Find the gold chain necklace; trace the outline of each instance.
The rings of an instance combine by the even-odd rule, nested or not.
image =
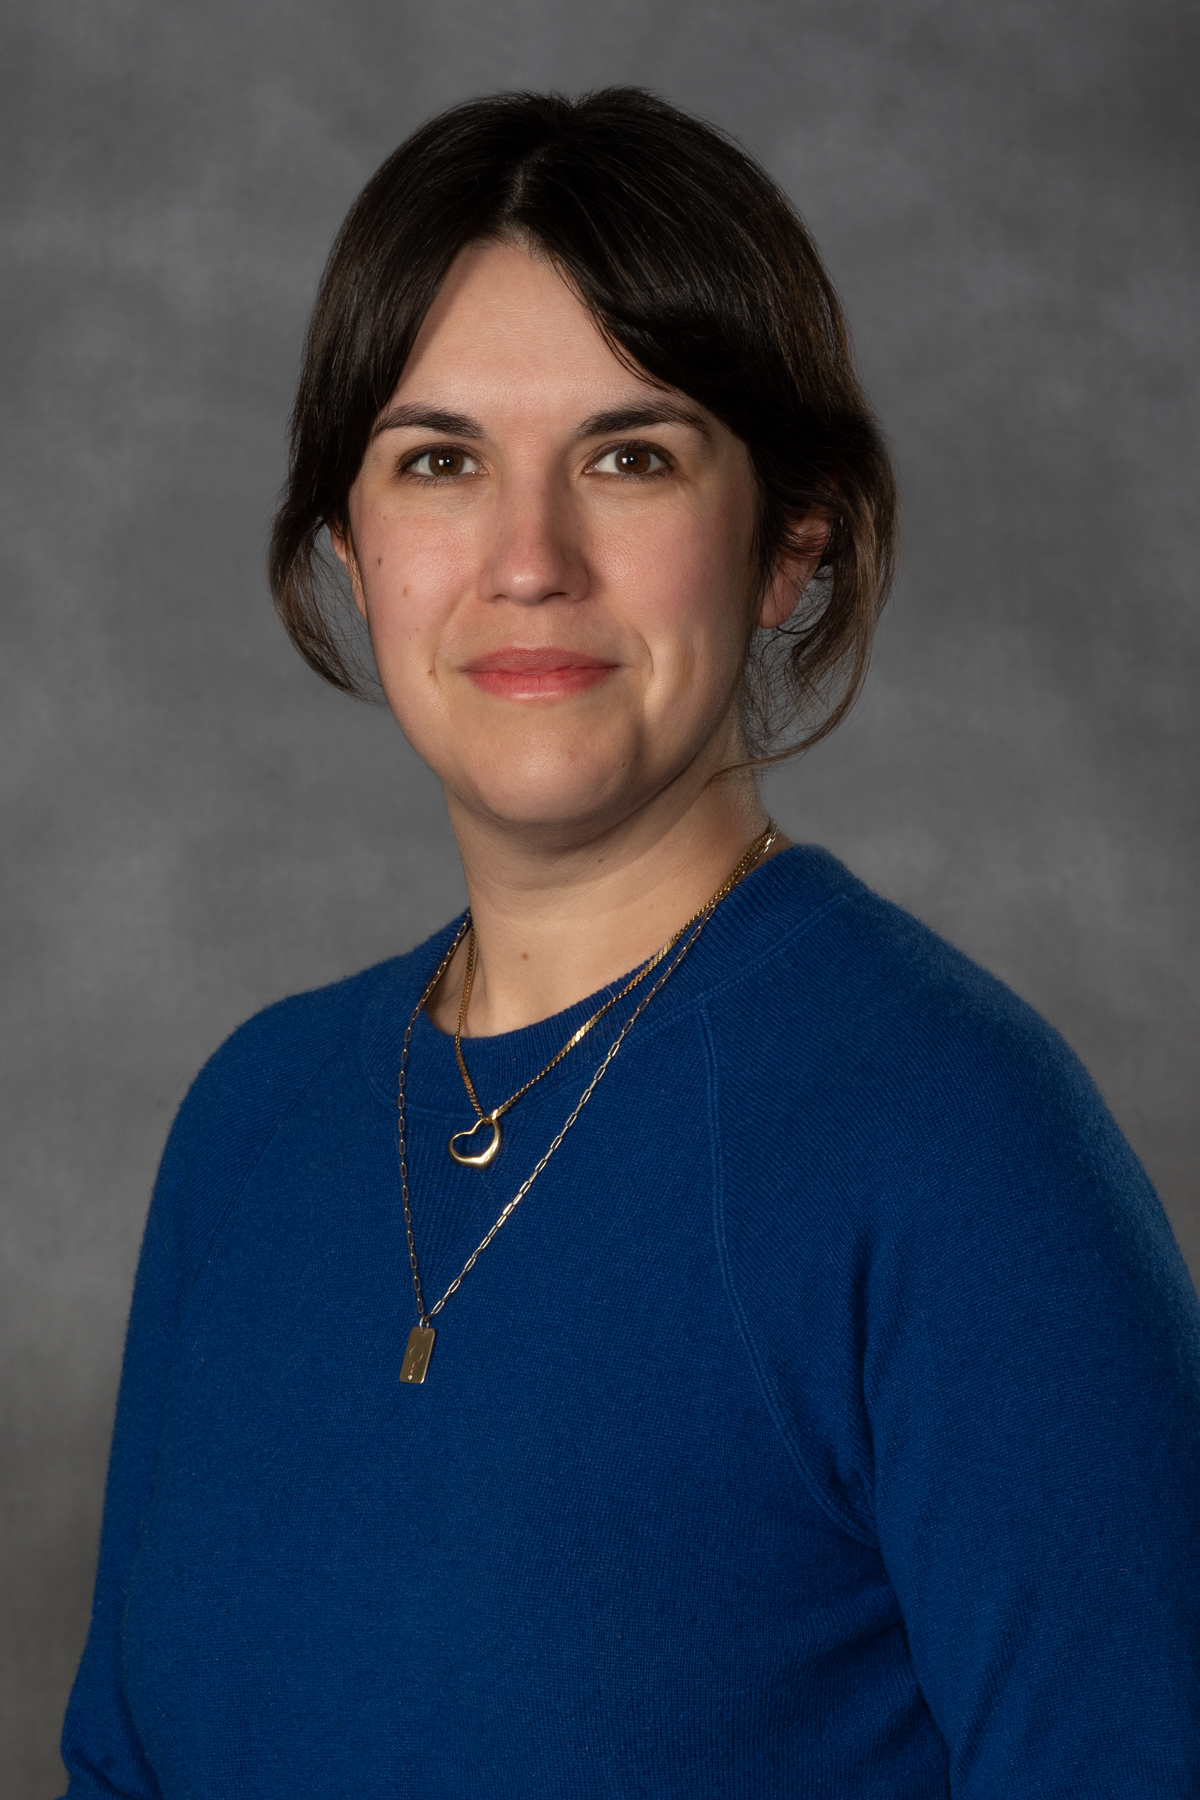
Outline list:
[[[640,1000],[610,1046],[576,1104],[542,1157],[475,1249],[439,1301],[427,1312],[422,1291],[415,1248],[407,1165],[405,1110],[406,1073],[412,1034],[417,1017],[437,987],[471,924],[467,915],[412,1012],[404,1035],[398,1081],[398,1151],[407,1242],[419,1323],[410,1330],[400,1374],[401,1382],[416,1384],[424,1382],[437,1332],[430,1321],[438,1314],[540,1175],[590,1098],[637,1019],[685,957],[720,903],[778,837],[778,826],[771,820],[766,831],[751,845],[723,886],[668,941],[614,999],[618,1000],[663,961],[672,948],[686,937],[676,956]],[[608,1002],[535,1078],[504,1104],[503,1112],[557,1063],[613,1002]],[[465,1010],[460,1007],[460,1030]],[[460,1058],[460,1068],[470,1084]]]
[[[500,1118],[567,1055],[610,1010],[651,974],[692,926],[730,890],[743,871],[741,863],[726,887],[683,925],[631,978],[574,1032],[543,1068],[490,1113],[484,1113],[465,1063],[461,1043],[475,971],[476,941],[469,911],[463,923],[468,935],[467,959],[454,1043],[455,1058],[467,1093],[477,1116],[472,1127],[451,1134],[447,1147],[450,1157],[463,1167],[485,1168],[497,1157],[502,1141]],[[482,1151],[471,1154],[456,1147],[460,1141],[469,1141],[482,1126],[491,1126],[492,1138]],[[745,863],[764,850],[776,834],[773,826],[748,851]],[[462,937],[461,929],[450,951],[451,957]]]

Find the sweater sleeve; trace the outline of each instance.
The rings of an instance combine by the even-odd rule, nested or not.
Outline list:
[[[65,1719],[61,1753],[69,1774],[68,1800],[159,1800],[160,1790],[140,1745],[122,1680],[121,1630],[129,1584],[152,1496],[160,1426],[168,1399],[176,1338],[190,1291],[212,1241],[261,1153],[318,1071],[345,1038],[358,977],[315,995],[301,995],[269,1009],[236,1032],[201,1071],[179,1110],[164,1152],[144,1233],[127,1332],[110,1460],[91,1626]]]
[[[89,1635],[63,1727],[62,1756],[70,1775],[70,1800],[117,1795],[133,1800],[158,1800],[160,1790],[142,1753],[125,1700],[120,1670],[120,1630],[125,1593],[149,1502],[158,1435],[171,1364],[175,1332],[187,1283],[183,1223],[189,1159],[187,1149],[189,1101],[185,1102],[168,1141],[144,1233],[128,1327],[106,1491],[103,1528]]]
[[[1151,1800],[1179,1800],[1200,1793],[1200,1321],[1194,1293],[1158,1199],[1087,1079],[1064,1050],[1037,1058],[983,1057],[964,1090],[931,1071],[925,1104],[911,1095],[909,1120],[934,1126],[908,1141],[899,1168],[881,1190],[872,1251],[864,1266],[862,1385],[872,1464],[874,1527],[906,1624],[916,1675],[950,1752],[951,1793],[962,1800]]]
[[[1200,1793],[1200,1307],[1158,1199],[1082,1068],[1054,1032],[998,984],[949,952],[885,1006],[874,970],[836,1020],[815,973],[798,1001],[793,1042],[771,1071],[739,1065],[714,1036],[729,1279],[764,1395],[807,1486],[839,1527],[878,1551],[898,1600],[917,1681],[946,1744],[954,1800],[1180,1800]],[[783,1107],[791,1092],[788,1162],[764,1167],[761,1149]],[[843,986],[867,957],[848,937]],[[825,946],[832,967],[844,952],[831,931]]]

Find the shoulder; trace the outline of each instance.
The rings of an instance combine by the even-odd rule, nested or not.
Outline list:
[[[1058,1033],[1010,989],[906,913],[880,898],[817,852],[826,899],[810,891],[780,911],[776,942],[744,970],[743,985],[714,992],[709,1009],[720,1232],[727,1276],[764,1390],[821,1493],[841,1495],[842,1517],[871,1518],[874,1460],[962,1402],[977,1424],[994,1405],[998,1433],[1030,1400],[1064,1418],[1097,1390],[1098,1369],[1195,1417],[1195,1385],[1200,1376],[1200,1308],[1156,1194],[1082,1064]]]
[[[382,991],[396,988],[420,952],[389,959],[327,985],[293,994],[265,1007],[234,1030],[199,1070],[180,1112],[193,1113],[233,1102],[270,1109],[308,1084],[321,1067],[357,1036],[363,1018]]]
[[[909,1107],[917,1095],[952,1086],[961,1098],[974,1087],[994,1094],[998,1085],[1015,1082],[1022,1096],[1056,1089],[1086,1112],[1102,1104],[1082,1065],[1058,1032],[1007,986],[906,911],[878,895],[823,851],[803,848],[789,877],[793,894],[781,893],[776,940],[747,972],[738,995],[771,1030],[750,1034],[758,1063],[811,1076],[818,1064],[855,1083],[873,1083],[881,1106],[893,1095]],[[747,1011],[727,988],[720,1011],[744,1020]]]
[[[957,1232],[972,1215],[981,1229],[1060,1208],[1094,1214],[1110,1195],[1157,1231],[1161,1214],[1147,1180],[1084,1067],[1057,1031],[1013,991],[908,913],[872,892],[824,853],[805,850],[795,859],[793,901],[782,894],[776,942],[746,971],[741,987],[713,997],[713,1039],[724,1132],[740,1116],[767,1142],[782,1107],[804,1134],[806,1161],[846,1195],[852,1212],[888,1216],[904,1231],[920,1216],[935,1230],[939,1214],[951,1214]]]
[[[448,927],[414,950],[326,986],[287,997],[263,1009],[235,1030],[201,1068],[179,1108],[163,1155],[151,1218],[184,1237],[180,1250],[192,1262],[268,1144],[324,1071],[348,1056],[347,1069],[359,1070],[357,1051],[365,1025],[382,1006],[412,1005],[454,926]]]

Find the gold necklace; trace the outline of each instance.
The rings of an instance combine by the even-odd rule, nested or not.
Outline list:
[[[689,920],[644,964],[618,992],[607,1000],[562,1046],[542,1070],[488,1114],[484,1112],[466,1066],[461,1044],[475,969],[476,940],[469,912],[463,923],[468,935],[468,950],[460,1007],[454,1037],[454,1049],[458,1067],[468,1096],[477,1116],[472,1127],[451,1134],[447,1147],[450,1157],[462,1167],[486,1168],[498,1154],[502,1141],[500,1118],[569,1053],[604,1016],[652,972],[706,909],[702,909]],[[483,1150],[472,1154],[456,1148],[460,1141],[469,1141],[482,1126],[491,1126],[492,1137]],[[461,930],[451,951],[461,942]]]
[[[570,1114],[526,1180],[505,1207],[436,1304],[426,1312],[416,1256],[407,1168],[405,1112],[406,1073],[412,1034],[417,1017],[437,987],[471,924],[467,915],[412,1012],[404,1035],[398,1081],[398,1150],[406,1234],[419,1323],[410,1330],[400,1374],[401,1383],[424,1383],[436,1335],[432,1322],[531,1187],[573,1126],[637,1019],[686,956],[716,908],[778,837],[778,827],[771,820],[766,831],[752,844],[724,884],[696,914],[680,928],[629,983],[570,1039],[547,1066],[496,1111],[502,1112],[546,1074],[608,1009],[652,970],[690,931],[674,959],[640,1000],[604,1056]],[[459,1065],[474,1099],[460,1054]],[[460,1031],[466,1005],[460,1007]]]

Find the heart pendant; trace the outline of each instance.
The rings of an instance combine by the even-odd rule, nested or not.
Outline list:
[[[452,1134],[448,1142],[448,1154],[458,1165],[476,1168],[485,1168],[494,1160],[501,1146],[501,1129],[498,1118],[494,1116],[479,1118],[471,1128]],[[483,1127],[490,1127],[493,1134],[491,1140],[482,1151],[472,1154],[459,1150],[455,1145],[469,1140]]]

